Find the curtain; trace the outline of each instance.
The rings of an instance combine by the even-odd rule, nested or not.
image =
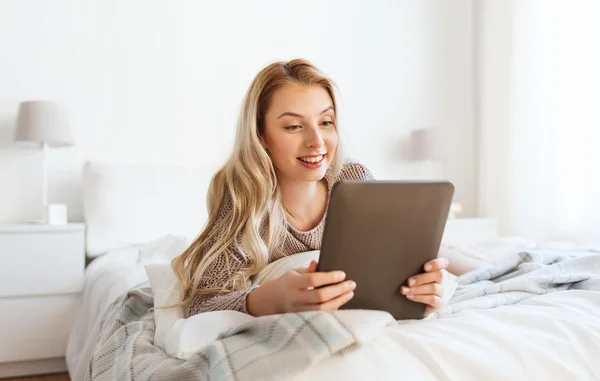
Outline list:
[[[512,55],[508,56],[510,72],[510,93],[507,99],[510,104],[505,147],[507,184],[503,203],[510,211],[505,222],[511,233],[539,240],[564,240],[600,244],[600,2],[593,0],[519,0],[513,2],[512,25]]]

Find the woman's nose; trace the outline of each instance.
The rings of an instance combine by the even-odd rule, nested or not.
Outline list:
[[[324,145],[324,141],[321,132],[318,128],[319,127],[311,127],[306,130],[307,132],[306,143],[307,147],[320,148]]]

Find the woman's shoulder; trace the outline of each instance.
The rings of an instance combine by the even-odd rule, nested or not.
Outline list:
[[[337,180],[374,180],[374,177],[370,170],[364,165],[352,159],[347,158],[344,163],[340,172],[338,176],[337,175]]]

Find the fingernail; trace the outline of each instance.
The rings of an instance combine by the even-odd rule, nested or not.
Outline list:
[[[408,287],[402,286],[401,288],[401,292],[404,294],[408,292]]]
[[[349,288],[354,289],[356,287],[356,283],[353,281],[352,280],[349,284]]]
[[[426,263],[425,268],[426,271],[430,271],[432,269],[432,265],[431,264],[427,264]]]
[[[345,279],[346,275],[344,272],[338,272],[337,277],[340,281],[344,279]]]
[[[406,297],[409,299],[413,299],[415,297],[412,295],[407,295]]]
[[[408,281],[408,285],[411,286],[415,284],[415,280],[413,279],[409,279]]]

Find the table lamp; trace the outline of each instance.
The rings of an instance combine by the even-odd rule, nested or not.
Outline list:
[[[400,153],[403,160],[412,162],[423,161],[442,161],[442,156],[440,150],[440,145],[439,141],[440,137],[440,133],[437,129],[431,128],[421,128],[410,131],[409,135],[403,139]]]
[[[31,142],[39,144],[42,154],[42,167],[43,173],[42,188],[43,222],[47,224],[49,216],[47,193],[48,193],[47,170],[47,165],[46,158],[49,147],[66,147],[74,145],[64,108],[60,105],[54,102],[46,101],[28,101],[20,103],[19,107],[15,140],[17,142]]]
[[[400,153],[402,160],[410,162],[435,162],[442,163],[445,161],[443,152],[441,131],[436,128],[429,128],[425,127],[410,131],[409,135],[402,140],[402,144],[400,149]],[[458,203],[452,203],[449,214],[449,218],[455,218],[457,214],[462,213],[462,205]]]

